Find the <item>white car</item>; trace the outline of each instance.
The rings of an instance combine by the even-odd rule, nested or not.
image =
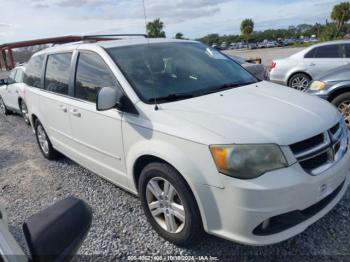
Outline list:
[[[162,237],[178,245],[187,245],[193,243],[203,230],[211,234],[241,243],[252,245],[266,245],[282,241],[300,233],[331,210],[342,199],[349,183],[350,153],[348,149],[348,133],[340,113],[330,104],[318,98],[268,82],[258,80],[238,64],[214,49],[195,41],[164,39],[126,39],[114,41],[93,43],[78,43],[58,46],[38,52],[30,59],[25,75],[29,116],[41,151],[46,159],[55,159],[59,152],[115,184],[139,196],[146,216],[153,227]]]
[[[350,48],[350,40],[344,40],[342,41],[335,41],[317,44],[307,48],[287,58],[275,60],[272,63],[270,74],[270,80],[274,82],[288,86],[302,91],[308,88],[312,80],[324,74],[333,69],[341,66],[350,63],[350,54],[347,50]]]
[[[0,113],[7,115],[7,114],[11,112],[15,112],[21,114],[27,124],[29,124],[29,120],[27,107],[25,99],[25,85],[23,82],[25,68],[23,65],[15,68],[9,73],[9,77],[4,81],[4,85],[0,85]]]

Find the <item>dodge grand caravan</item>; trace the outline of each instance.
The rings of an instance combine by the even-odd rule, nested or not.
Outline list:
[[[250,245],[265,245],[285,240],[301,232],[331,210],[342,198],[349,184],[350,153],[348,149],[348,133],[341,115],[334,107],[321,99],[257,79],[230,58],[215,50],[195,41],[149,39],[126,39],[122,40],[89,43],[74,43],[55,47],[36,53],[30,60],[25,73],[25,82],[28,87],[27,95],[30,120],[42,154],[49,160],[55,159],[59,152],[113,183],[139,196],[146,216],[153,227],[162,237],[178,245],[189,245],[204,231],[223,238]]]

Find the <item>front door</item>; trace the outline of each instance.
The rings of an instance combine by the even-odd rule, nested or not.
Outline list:
[[[89,52],[80,52],[77,62],[75,81],[75,95],[76,100],[70,104],[70,114],[72,131],[74,138],[74,149],[77,153],[79,158],[78,162],[100,175],[111,181],[123,186],[127,184],[125,173],[125,166],[124,153],[122,139],[122,113],[114,109],[102,112],[96,110],[96,99],[98,91],[103,87],[121,88],[113,74],[100,56],[95,53]]]

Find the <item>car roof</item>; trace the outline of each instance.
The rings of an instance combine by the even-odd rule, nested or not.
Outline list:
[[[89,41],[83,41],[70,43],[59,45],[54,46],[40,51],[35,54],[34,56],[53,52],[57,52],[77,49],[78,47],[83,46],[90,45],[99,46],[103,48],[109,48],[125,46],[139,45],[143,44],[166,43],[198,43],[197,41],[187,40],[172,39],[160,38],[129,38],[125,39],[93,42]]]

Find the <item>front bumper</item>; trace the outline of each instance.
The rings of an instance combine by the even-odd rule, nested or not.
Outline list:
[[[237,242],[250,245],[266,245],[276,243],[292,237],[300,233],[330,211],[341,199],[345,193],[350,180],[349,174],[350,164],[350,150],[348,150],[344,157],[331,168],[317,176],[312,176],[304,172],[298,163],[287,168],[273,171],[253,180],[241,180],[222,175],[226,185],[224,189],[203,185],[196,185],[196,193],[201,200],[200,205],[202,213],[204,227],[208,233]],[[311,210],[314,205],[318,206],[318,210],[299,222],[282,230],[267,232],[263,234],[258,234],[256,230],[266,219],[295,211]],[[329,201],[323,201],[323,206],[317,205],[328,197]],[[339,192],[332,193],[338,189]]]

